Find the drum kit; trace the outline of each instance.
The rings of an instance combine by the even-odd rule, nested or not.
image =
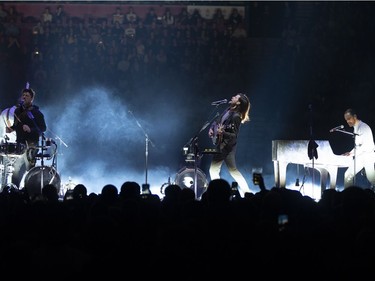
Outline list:
[[[37,165],[32,168],[23,175],[20,185],[20,190],[25,189],[30,197],[34,197],[41,193],[43,187],[48,184],[52,184],[56,187],[58,195],[60,193],[61,185],[61,181],[60,176],[57,171],[56,166],[57,144],[48,139],[41,141],[41,145],[36,147],[38,151],[35,156],[36,161],[40,160],[40,165]],[[52,165],[45,165],[44,162],[46,160],[52,160]]]
[[[200,200],[202,195],[207,189],[208,185],[208,181],[205,174],[199,167],[201,158],[205,155],[211,155],[216,154],[221,152],[216,148],[207,148],[202,151],[201,152],[198,146],[198,138],[201,132],[202,132],[219,116],[218,113],[211,112],[208,120],[203,123],[202,127],[198,131],[183,147],[183,154],[185,158],[186,166],[178,171],[175,178],[174,183],[178,185],[182,188],[190,188],[194,190],[196,198]]]
[[[44,164],[44,160],[50,160],[56,158],[57,145],[43,140],[42,145],[31,148],[27,148],[24,144],[4,142],[0,144],[0,156],[2,156],[2,161],[0,165],[1,176],[1,192],[4,188],[8,189],[25,190],[30,197],[34,197],[41,193],[43,187],[48,184],[52,184],[57,188],[57,192],[60,192],[61,181],[55,164],[48,166]],[[40,160],[41,164],[33,167],[29,170],[25,172],[18,187],[12,180],[15,162],[26,154],[30,154],[37,149],[35,157],[36,161]],[[55,163],[54,159],[52,163]]]
[[[173,181],[172,182],[170,176],[167,182],[163,183],[160,189],[160,193],[163,194],[165,189],[168,185],[175,184],[182,188],[189,188],[193,190],[197,199],[200,200],[202,195],[206,190],[208,186],[208,181],[204,172],[198,167],[203,154],[208,154],[204,152],[202,153],[199,152],[196,138],[192,138],[183,148],[183,155],[185,159],[186,165],[177,172]]]
[[[57,145],[54,140],[46,138],[42,135],[41,140],[37,146],[33,147],[27,147],[26,145],[16,142],[16,138],[15,133],[5,133],[5,128],[3,134],[4,137],[0,138],[0,192],[7,190],[13,190],[26,191],[30,198],[34,198],[41,193],[42,188],[48,184],[53,184],[57,189],[57,191],[60,195],[61,184],[61,180],[56,168]],[[13,181],[13,175],[15,167],[15,163],[20,159],[25,157],[29,160],[35,161],[36,165],[24,173],[18,187]],[[1,116],[4,122],[0,122],[0,128],[13,124],[13,117],[14,107],[3,110]],[[51,165],[45,165],[45,160],[50,160],[52,161]]]
[[[199,151],[196,138],[192,138],[183,148],[183,154],[185,158],[186,166],[179,170],[176,175],[174,183],[178,185],[182,188],[190,188],[194,190],[197,199],[200,199],[202,195],[206,190],[208,183],[205,173],[198,167],[200,165],[200,161],[203,155]]]

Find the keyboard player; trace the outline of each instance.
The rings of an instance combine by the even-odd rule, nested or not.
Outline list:
[[[355,110],[349,107],[344,113],[344,118],[348,125],[353,128],[354,138],[354,146],[352,150],[343,154],[349,157],[348,162],[349,163],[348,168],[345,172],[344,177],[344,189],[352,185],[355,185],[355,175],[363,169],[365,169],[366,176],[371,185],[371,188],[374,189],[375,185],[375,171],[374,167],[375,159],[375,147],[372,130],[370,126],[361,120],[359,118]]]

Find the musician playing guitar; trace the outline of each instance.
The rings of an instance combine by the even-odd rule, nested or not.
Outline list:
[[[231,98],[229,105],[211,125],[208,132],[209,137],[211,138],[218,149],[219,153],[213,155],[209,170],[211,180],[220,178],[220,173],[222,165],[224,161],[227,166],[229,173],[238,184],[239,191],[242,197],[244,197],[245,193],[250,191],[247,183],[241,172],[237,169],[235,156],[236,156],[237,139],[241,124],[249,121],[250,102],[248,98],[245,94],[239,93]]]

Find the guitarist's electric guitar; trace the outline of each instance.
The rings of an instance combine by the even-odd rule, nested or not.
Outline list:
[[[223,131],[227,130],[228,129],[232,129],[234,128],[234,124],[222,125],[224,124],[219,123],[214,126],[213,131],[212,141],[215,146],[221,147],[221,146],[223,139]],[[220,131],[222,131],[222,133],[217,133]]]

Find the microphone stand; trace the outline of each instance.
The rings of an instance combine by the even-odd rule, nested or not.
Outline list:
[[[198,170],[198,161],[201,156],[199,155],[198,136],[203,130],[207,128],[207,127],[210,123],[209,122],[205,122],[204,124],[195,136],[192,138],[190,140],[185,146],[193,147],[194,161],[194,192],[197,200],[198,194],[198,183],[197,185],[198,178],[197,174]]]
[[[310,129],[310,139],[308,145],[308,155],[310,159],[311,161],[312,159],[312,194],[314,190],[314,184],[315,180],[314,169],[315,163],[314,158],[316,157],[317,159],[317,153],[316,149],[318,146],[318,144],[314,141],[313,136],[313,115],[312,104],[308,104],[310,105],[308,106],[310,115],[309,117]]]
[[[148,178],[148,161],[149,147],[149,143],[154,147],[155,147],[154,143],[151,140],[148,135],[143,128],[134,115],[132,111],[129,110],[128,112],[132,115],[136,122],[136,123],[140,129],[141,129],[145,137],[145,183],[142,188],[142,192],[147,193],[151,192],[150,191],[149,189]]]
[[[53,158],[52,165],[55,169],[56,173],[58,173],[57,164],[57,156],[59,155],[63,155],[63,152],[57,153],[57,145],[58,144],[54,143],[55,147],[55,149],[53,152]],[[57,134],[53,132],[49,129],[47,130],[53,135],[56,140],[59,140],[60,148],[62,143],[67,149],[68,147],[68,146]],[[65,195],[65,191],[60,181],[60,185],[59,189],[62,197],[63,196]],[[61,177],[61,173],[60,171],[60,175]]]
[[[359,134],[355,133],[349,132],[345,130],[339,129],[334,130],[345,134],[352,135],[354,143],[354,147],[353,152],[354,150],[353,161],[353,174],[354,172],[353,181],[353,185],[355,185],[356,179],[356,136]]]
[[[67,149],[68,146],[60,137],[49,129],[48,130],[49,132],[53,134],[56,139],[60,141],[59,142],[65,146]]]
[[[44,186],[44,151],[46,150],[45,147],[45,137],[43,133],[40,135],[42,136],[41,145],[41,150],[42,148],[41,155],[41,193],[42,195],[42,191]]]
[[[53,136],[54,134],[54,138],[58,140],[59,140],[60,145],[63,144],[67,149],[68,147],[68,145],[56,134],[49,129],[48,130]],[[56,169],[57,172],[57,160],[56,160],[55,161],[54,160],[52,164]],[[56,146],[56,150],[57,148],[57,144],[55,144]],[[59,155],[63,155],[62,153]]]
[[[204,122],[202,126],[195,135],[196,136],[192,137],[184,147],[189,146],[189,147],[193,147],[194,157],[194,191],[196,198],[197,200],[198,198],[198,182],[197,184],[198,178],[198,162],[197,164],[198,158],[202,158],[199,154],[198,139],[198,135],[208,127],[219,115],[218,111],[214,116],[209,118],[209,120]],[[215,104],[215,109],[211,112],[209,116],[212,116],[214,111],[216,111],[217,107],[221,104]]]
[[[199,154],[198,137],[199,133],[205,129],[205,128],[210,124],[206,122],[194,137],[190,140],[186,146],[193,147],[194,161],[194,192],[197,200],[198,194],[198,186],[197,184],[198,178],[197,174],[198,170],[198,161],[201,157]]]

